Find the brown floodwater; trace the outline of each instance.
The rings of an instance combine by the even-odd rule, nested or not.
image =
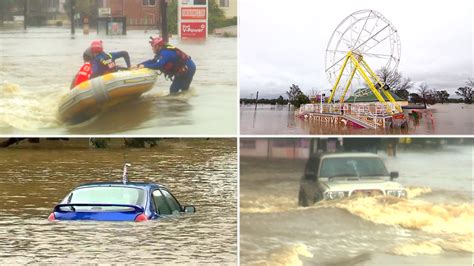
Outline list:
[[[240,260],[242,265],[427,265],[471,265],[474,257],[474,221],[473,166],[472,162],[473,146],[445,146],[439,149],[409,150],[400,150],[395,157],[388,157],[385,153],[380,154],[389,171],[399,171],[400,176],[396,181],[408,188],[408,199],[379,197],[348,199],[320,202],[310,207],[298,207],[298,196],[299,184],[305,161],[279,160],[275,161],[240,158]]]
[[[161,141],[156,147],[147,149],[124,149],[120,148],[98,149],[65,147],[61,148],[31,148],[20,145],[0,150],[0,264],[52,263],[56,264],[85,263],[131,263],[160,264],[167,263],[206,264],[210,263],[234,265],[237,261],[237,155],[235,139],[186,139]],[[182,204],[194,205],[198,212],[177,217],[139,223],[129,222],[49,222],[47,218],[53,207],[71,190],[82,183],[98,181],[120,181],[124,158],[132,164],[129,173],[130,180],[155,182],[166,185]]]
[[[259,105],[255,111],[255,105],[241,105],[240,110],[240,128],[242,134],[280,134],[291,135],[312,134],[316,135],[321,134],[331,134],[342,135],[359,134],[363,135],[386,134],[414,135],[421,134],[438,134],[442,135],[447,134],[460,134],[465,135],[474,134],[474,106],[465,104],[436,104],[425,110],[420,110],[423,114],[421,119],[415,119],[409,115],[409,127],[406,129],[364,129],[340,126],[313,121],[306,121],[296,117],[294,109],[286,106]],[[412,112],[406,110],[405,114]]]

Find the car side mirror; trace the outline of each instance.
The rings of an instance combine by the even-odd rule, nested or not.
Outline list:
[[[399,177],[399,173],[395,171],[394,172],[390,172],[390,179],[391,181]]]
[[[313,172],[306,172],[304,175],[304,179],[307,180],[313,180],[313,182],[316,178],[315,177],[315,173]]]
[[[194,213],[196,212],[196,208],[193,206],[184,206],[183,210],[184,210],[185,213]]]

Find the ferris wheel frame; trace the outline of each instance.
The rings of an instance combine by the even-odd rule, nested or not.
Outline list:
[[[341,21],[333,32],[330,38],[326,49],[325,60],[325,72],[330,83],[334,83],[342,66],[342,64],[348,52],[355,52],[367,59],[372,57],[384,60],[386,57],[386,62],[382,64],[388,71],[388,73],[392,73],[397,70],[401,55],[401,45],[399,35],[397,30],[389,20],[385,18],[382,14],[374,10],[365,9],[354,12]],[[383,43],[389,50],[383,53],[369,53],[369,51]],[[368,24],[368,20],[376,19],[371,30],[365,29]],[[355,32],[355,28],[363,22],[363,26]],[[342,75],[350,76],[350,69]],[[380,36],[383,39],[376,39]],[[350,40],[346,38],[344,37],[350,37]],[[381,34],[382,32],[386,35]],[[344,45],[347,47],[342,47]]]

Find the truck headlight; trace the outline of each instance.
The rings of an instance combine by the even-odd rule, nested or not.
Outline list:
[[[325,199],[329,199],[331,200],[345,197],[345,192],[341,191],[327,191],[324,193],[324,197]]]
[[[386,190],[386,195],[389,196],[405,198],[407,197],[407,193],[406,190],[402,189],[398,189],[400,190]]]

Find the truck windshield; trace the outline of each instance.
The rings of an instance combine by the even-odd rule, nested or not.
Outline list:
[[[364,179],[369,179],[378,177],[383,176],[388,176],[388,174],[384,164],[382,160],[378,158],[368,157],[348,157],[344,158],[327,158],[322,160],[319,177],[324,177],[332,178],[337,177],[354,177]]]
[[[88,187],[84,188],[80,188],[73,191],[64,201],[64,203],[96,203],[119,204],[126,204],[133,205],[144,206],[145,195],[144,190],[138,188],[126,187]]]

